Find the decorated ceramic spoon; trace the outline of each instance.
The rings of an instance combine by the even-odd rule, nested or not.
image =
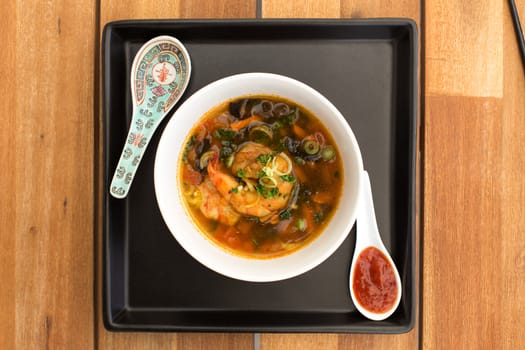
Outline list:
[[[143,45],[136,55],[132,65],[130,82],[133,105],[133,113],[128,135],[110,186],[110,194],[118,199],[126,197],[140,162],[150,140],[159,124],[180,98],[188,84],[191,71],[191,65],[189,56],[183,45],[175,38],[168,36],[159,36],[149,41]]]

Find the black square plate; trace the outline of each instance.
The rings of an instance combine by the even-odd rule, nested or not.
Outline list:
[[[104,189],[104,298],[103,307],[105,325],[109,330],[253,332],[335,332],[402,333],[413,328],[416,305],[416,258],[415,239],[417,96],[417,30],[413,21],[404,19],[376,19],[372,20],[220,20],[121,21],[107,24],[103,33]],[[184,43],[191,57],[193,72],[184,99],[208,83],[229,75],[246,72],[269,72],[289,76],[310,85],[328,98],[342,113],[355,133],[363,154],[365,168],[370,174],[375,200],[378,224],[384,240],[399,270],[403,285],[403,296],[399,308],[389,319],[379,322],[369,321],[358,313],[349,296],[348,274],[355,241],[355,227],[339,249],[320,266],[298,277],[273,283],[252,283],[235,280],[216,274],[193,259],[181,248],[165,226],[156,203],[153,179],[154,158],[158,141],[166,122],[162,123],[147,149],[128,197],[122,200],[111,197],[107,190],[126,137],[131,118],[131,101],[129,75],[134,55],[147,40],[162,34],[174,36]]]

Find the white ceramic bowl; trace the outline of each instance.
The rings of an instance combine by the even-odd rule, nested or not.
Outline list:
[[[218,273],[237,279],[258,282],[276,281],[293,277],[306,272],[320,264],[336,250],[348,235],[356,219],[359,192],[363,167],[361,154],[355,137],[348,124],[336,107],[317,91],[303,83],[284,76],[265,73],[246,73],[223,78],[204,87],[188,98],[172,116],[161,137],[156,155],[154,173],[155,190],[160,211],[170,231],[183,248],[199,262]],[[325,229],[317,238],[304,247],[290,254],[270,259],[252,259],[234,255],[214,244],[200,232],[185,209],[180,192],[179,165],[180,154],[188,134],[192,128],[208,110],[232,98],[256,94],[277,95],[298,103],[320,118],[337,143],[344,169],[344,185],[338,209]]]

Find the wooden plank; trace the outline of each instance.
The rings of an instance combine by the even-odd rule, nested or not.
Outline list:
[[[420,20],[420,2],[413,0],[345,0],[341,0],[341,17],[346,18],[362,18],[385,17],[391,17],[410,18],[415,20],[419,26]]]
[[[350,348],[339,348],[339,336],[335,334],[265,334],[261,336],[261,344],[260,348],[263,350],[268,349],[290,350],[301,349],[315,350],[328,349],[352,349]]]
[[[422,348],[483,348],[516,349],[525,347],[525,339],[521,333],[525,322],[525,280],[521,277],[525,269],[525,247],[523,243],[525,190],[525,163],[523,134],[525,130],[525,76],[506,2],[479,3],[430,1],[426,3],[427,37],[427,61],[425,137],[425,190],[424,291]],[[525,2],[517,1],[521,15],[525,13]],[[456,69],[460,73],[452,77],[451,69]],[[435,53],[440,53],[443,59],[437,61]],[[442,14],[446,5],[448,16]]]
[[[2,116],[2,128],[0,128],[0,137],[4,141],[0,150],[0,162],[5,170],[0,177],[0,194],[1,198],[0,221],[0,247],[1,251],[0,258],[0,278],[4,287],[0,289],[0,339],[0,349],[13,349],[15,345],[16,328],[15,323],[15,300],[16,296],[15,289],[15,243],[16,231],[15,204],[16,200],[15,177],[7,174],[10,169],[16,169],[16,155],[14,147],[10,146],[15,142],[16,105],[15,101],[17,92],[10,82],[16,81],[17,76],[16,65],[16,40],[7,40],[2,42],[5,46],[3,52],[3,62],[0,66],[0,76],[5,77],[0,82],[0,96],[4,97],[0,107],[0,116]],[[4,14],[2,29],[4,38],[16,38],[16,1],[1,1],[0,6],[0,13]]]
[[[427,79],[426,94],[434,94],[471,96],[501,97],[503,93],[503,71],[502,67],[503,51],[502,33],[503,27],[503,12],[505,1],[495,1],[473,2],[458,0],[448,1],[432,0],[425,2],[425,14],[427,47],[425,60]]]
[[[501,279],[499,305],[502,314],[499,341],[502,349],[525,349],[525,339],[522,326],[525,325],[525,281],[525,221],[525,180],[523,174],[525,174],[525,117],[525,71],[520,55],[510,16],[510,11],[505,10],[504,23],[504,81],[503,112],[501,116],[502,129],[502,192],[501,213],[502,217],[501,238]],[[525,1],[516,1],[523,26],[525,23]]]
[[[341,18],[341,2],[338,0],[306,0],[302,1],[296,0],[289,1],[275,0],[264,0],[262,4],[262,17],[265,18]]]
[[[420,1],[412,0],[397,1],[389,0],[378,0],[374,1],[362,0],[325,0],[321,1],[305,0],[290,0],[285,2],[277,0],[265,0],[263,3],[262,14],[264,18],[360,18],[383,17],[404,17],[413,18],[418,24],[420,19]],[[418,326],[416,320],[416,326],[411,332],[399,335],[367,335],[353,334],[349,335],[317,334],[302,335],[286,334],[261,334],[261,350],[272,349],[351,349],[355,348],[392,349],[413,349],[418,347]]]
[[[256,13],[255,1],[233,0],[199,1],[184,0],[172,1],[160,3],[152,0],[145,0],[126,2],[103,0],[100,6],[100,24],[101,28],[109,21],[124,19],[159,18],[254,18]],[[121,349],[179,349],[183,350],[214,349],[253,349],[253,334],[211,334],[201,333],[197,334],[185,333],[111,333],[105,330],[99,316],[98,325],[98,345],[100,349],[110,349],[114,350]],[[102,215],[99,207],[98,244],[98,251],[101,252],[101,242],[100,238],[102,231],[100,224]],[[101,282],[101,257],[99,253],[98,266],[98,281]],[[101,296],[99,287],[98,302],[98,308],[101,309]],[[102,164],[99,160],[99,170],[101,169]],[[101,153],[98,160],[102,159]],[[103,176],[99,173],[99,179]],[[102,198],[98,198],[99,204]]]
[[[431,96],[426,98],[427,116],[425,123],[425,218],[424,261],[423,348],[497,348],[499,327],[501,320],[501,269],[502,207],[502,104],[500,99],[494,98]]]
[[[143,350],[147,349],[164,350],[206,350],[210,349],[219,350],[223,349],[227,350],[234,349],[253,349],[253,336],[249,334],[204,333],[109,333],[104,330],[100,332],[98,345],[100,349],[110,349]]]
[[[93,347],[94,318],[93,297],[93,189],[92,182],[93,160],[93,101],[95,2],[87,0],[71,3],[18,0],[2,2],[0,8],[3,17],[4,53],[1,71],[3,78],[0,84],[3,98],[1,115],[3,123],[2,136],[9,148],[1,157],[5,170],[2,176],[2,208],[1,235],[2,257],[0,275],[2,280],[0,328],[0,349],[68,348]]]
[[[102,0],[100,13],[102,26],[109,21],[125,19],[166,19],[189,18],[255,18],[256,9],[254,1],[232,0],[216,0],[212,1],[202,0],[185,0],[169,1],[160,3],[150,0],[146,1],[136,0],[125,2]]]
[[[420,14],[420,8],[419,1],[409,0],[396,1],[394,0],[376,0],[372,1],[362,0],[295,0],[291,1],[273,0],[263,0],[262,16],[265,18],[361,18],[384,17],[405,17],[419,20]]]

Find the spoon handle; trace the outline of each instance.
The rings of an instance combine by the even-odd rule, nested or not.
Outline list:
[[[110,191],[113,196],[120,199],[126,197],[140,162],[152,136],[159,123],[157,119],[153,117],[145,115],[148,111],[140,110],[134,110],[134,114],[124,146],[110,186]]]
[[[356,240],[356,247],[361,248],[362,245],[369,244],[371,241],[379,246],[383,246],[382,242],[380,238],[376,218],[374,205],[370,179],[367,171],[363,171],[362,175],[363,183],[361,187],[360,204],[358,208],[357,221],[358,229],[364,232],[368,232],[368,235],[357,235]]]

